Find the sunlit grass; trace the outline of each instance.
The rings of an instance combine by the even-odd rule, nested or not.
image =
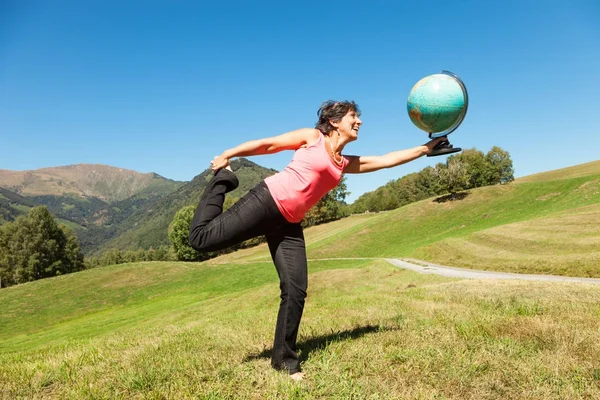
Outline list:
[[[509,224],[485,230],[460,238],[451,238],[418,250],[412,256],[448,265],[455,265],[467,268],[525,273],[537,273],[572,276],[600,277],[600,204],[577,209],[551,217]]]
[[[550,182],[505,185],[471,190],[463,200],[439,202],[435,199],[429,199],[394,210],[369,216],[362,222],[335,235],[307,246],[311,258],[333,257],[410,257],[452,266],[479,269],[494,269],[503,271],[582,276],[600,276],[600,233],[599,229],[600,177],[596,175]]]
[[[453,280],[396,269],[382,261],[311,263],[309,295],[299,339],[299,349],[307,379],[298,384],[268,366],[279,293],[273,270],[263,276],[264,282],[242,288],[236,275],[244,270],[255,276],[272,267],[262,263],[203,270],[165,263],[129,267],[143,269],[146,283],[141,287],[138,278],[121,276],[106,292],[74,289],[72,294],[93,303],[108,302],[83,316],[80,310],[63,311],[60,304],[43,306],[28,295],[21,306],[36,308],[39,312],[63,316],[60,324],[50,324],[29,320],[30,341],[12,340],[6,330],[0,355],[0,390],[5,398],[225,398],[412,398],[496,399],[515,398],[540,399],[596,398],[600,393],[600,324],[600,292],[587,285]],[[3,304],[7,293],[29,294],[32,285],[0,291]],[[162,270],[168,271],[178,283],[161,285]],[[118,290],[131,280],[129,296]],[[232,289],[221,291],[217,282]],[[87,280],[98,281],[92,274]]]
[[[593,399],[600,398],[600,293],[595,285],[451,279],[400,270],[379,259],[383,257],[412,257],[459,267],[598,277],[600,238],[600,174],[584,176],[572,169],[570,176],[556,181],[533,181],[473,190],[461,200],[443,202],[433,198],[388,212],[355,216],[305,230],[309,259],[309,291],[299,339],[300,358],[308,378],[298,384],[270,367],[269,359],[279,298],[278,278],[265,245],[233,253],[204,263],[147,262],[106,267],[20,285],[0,291],[0,398],[113,399],[307,399],[322,398],[345,399]],[[344,257],[375,258],[329,260]]]
[[[564,168],[540,173],[531,175],[530,175],[516,179],[517,183],[548,181],[573,178],[600,174],[600,160]]]

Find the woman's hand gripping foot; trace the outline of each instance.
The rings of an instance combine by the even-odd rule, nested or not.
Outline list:
[[[223,168],[225,168],[231,171],[232,171],[231,167],[230,166],[229,159],[225,157],[222,155],[218,156],[215,156],[211,162],[211,169],[215,172]]]

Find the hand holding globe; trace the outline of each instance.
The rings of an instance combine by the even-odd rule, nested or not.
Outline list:
[[[414,85],[408,96],[407,109],[411,121],[420,129],[428,133],[430,138],[445,137],[457,129],[464,119],[468,106],[468,95],[465,85],[458,76],[448,71],[442,71],[441,73],[428,76],[421,79]],[[453,147],[447,140],[438,144],[428,156],[438,156],[461,151],[462,149]]]

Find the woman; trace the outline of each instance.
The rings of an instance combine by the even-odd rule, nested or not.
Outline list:
[[[396,166],[411,161],[429,153],[437,145],[446,140],[442,138],[435,139],[424,145],[379,156],[342,156],[345,145],[357,139],[361,124],[359,107],[352,101],[328,101],[323,103],[317,114],[319,119],[315,128],[300,129],[278,136],[246,142],[225,152],[211,161],[214,175],[203,194],[192,221],[190,232],[190,246],[199,251],[211,251],[222,249],[256,236],[265,235],[268,243],[269,249],[280,279],[281,301],[277,319],[271,364],[274,368],[288,371],[293,379],[302,379],[296,348],[296,341],[307,289],[307,263],[304,238],[300,223],[307,211],[340,182],[343,173],[363,173]],[[223,214],[222,210],[225,194],[238,186],[238,181],[228,164],[232,158],[276,153],[284,150],[295,150],[294,158],[283,171],[267,178],[250,191]]]

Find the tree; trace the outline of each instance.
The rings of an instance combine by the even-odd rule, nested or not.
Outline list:
[[[458,158],[448,159],[447,164],[440,163],[436,165],[436,170],[440,186],[444,190],[452,195],[453,199],[455,194],[467,188],[468,186],[468,181],[469,177],[467,173],[467,165]]]
[[[436,172],[435,168],[431,167],[426,167],[418,173],[416,184],[422,194],[421,195],[423,199],[436,195],[441,194],[442,189],[440,188],[439,183],[436,177]]]
[[[508,183],[514,181],[514,173],[513,164],[509,153],[497,146],[493,146],[486,155],[485,158],[489,166],[487,180],[490,185],[501,183]]]
[[[103,254],[102,259],[100,263],[102,265],[115,265],[120,264],[124,262],[122,252],[118,249],[114,249],[114,248],[109,250]]]
[[[147,250],[139,249],[134,251],[130,250],[123,253],[117,249],[111,249],[105,252],[100,256],[86,258],[85,263],[87,268],[94,268],[102,266],[118,264],[126,262],[151,261],[173,261],[177,259],[169,247],[165,245],[157,248],[158,249],[151,248]]]
[[[347,191],[346,179],[344,176],[338,185],[317,202],[306,214],[302,222],[302,226],[312,226],[342,218],[342,217],[346,216],[347,209],[345,206],[345,199],[351,193]]]
[[[4,231],[8,230],[6,228],[9,224],[0,227],[0,288],[8,286],[10,278],[11,272],[9,263],[8,242],[8,234]]]
[[[171,248],[167,246],[160,246],[159,248],[155,250],[152,254],[152,261],[169,261],[176,260],[176,257]]]
[[[196,261],[201,259],[201,255],[189,245],[189,234],[192,220],[195,210],[195,206],[185,206],[176,213],[169,227],[168,234],[171,245],[176,256],[179,261]]]
[[[449,161],[455,158],[465,164],[468,177],[468,184],[466,189],[476,188],[484,186],[489,184],[487,180],[489,173],[489,164],[482,152],[474,148],[465,150],[460,153],[449,157]]]
[[[223,205],[223,211],[225,211],[227,210],[236,203],[239,199],[237,197],[229,196],[231,195],[226,195]]]
[[[14,221],[1,227],[0,240],[0,274],[3,286],[12,285],[63,274],[78,271],[84,268],[83,259],[77,239],[70,229],[65,226],[59,226],[45,206],[32,208],[27,215],[21,216]]]
[[[65,244],[63,252],[64,256],[65,264],[65,269],[62,273],[68,273],[80,271],[85,269],[84,257],[81,251],[81,247],[79,242],[76,236],[72,230],[64,224],[59,226],[63,233],[65,237]]]
[[[136,253],[134,250],[127,250],[123,255],[123,263],[131,263],[139,261]]]

